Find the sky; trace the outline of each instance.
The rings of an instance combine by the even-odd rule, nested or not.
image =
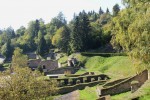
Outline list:
[[[89,11],[93,10],[97,12],[99,11],[100,5],[105,12],[107,8],[108,7],[112,12],[112,8],[117,2],[123,9],[123,7],[121,4],[121,0],[0,0],[0,29],[2,29],[6,28],[10,26],[14,28],[15,30],[19,28],[21,26],[25,26],[26,28],[29,22],[29,21],[42,18],[45,22],[46,23],[50,22],[52,18],[56,17],[57,16],[59,12],[63,12],[64,15],[67,21],[70,21],[73,17],[74,13],[78,14],[80,11],[85,10],[86,12]]]

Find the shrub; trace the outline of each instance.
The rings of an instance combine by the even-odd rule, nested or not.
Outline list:
[[[119,56],[127,56],[127,54],[125,53],[96,53],[86,52],[82,52],[81,55],[84,56],[89,56],[87,57],[95,56],[99,56],[106,57]]]

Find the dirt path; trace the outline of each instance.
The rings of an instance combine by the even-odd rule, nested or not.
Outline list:
[[[54,99],[55,100],[79,100],[79,91],[77,90],[75,91],[74,91],[70,93],[63,95]]]

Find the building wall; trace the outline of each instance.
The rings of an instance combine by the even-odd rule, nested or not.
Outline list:
[[[79,68],[67,67],[63,68],[60,68],[53,70],[50,71],[44,74],[47,74],[45,75],[50,74],[63,74],[68,71],[69,73],[70,71],[72,75],[73,74],[79,70]]]

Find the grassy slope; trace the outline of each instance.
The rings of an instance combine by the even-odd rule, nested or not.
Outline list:
[[[112,79],[113,80],[120,78],[131,76],[135,74],[136,73],[134,67],[134,66],[131,61],[127,56],[122,56],[106,57],[108,58],[104,57],[97,56],[91,57],[81,56],[79,53],[78,55],[74,55],[74,56],[79,59],[78,60],[84,63],[86,67],[86,70],[84,69],[79,70],[76,74],[80,74],[88,71],[92,71],[98,73],[104,73],[110,76]],[[83,90],[80,90],[80,99],[83,100],[95,100],[97,98],[96,91],[94,94],[94,92],[96,89],[96,87],[91,87],[93,88],[87,88]],[[118,95],[117,95],[112,98],[112,100],[121,100],[127,95],[131,93],[129,92],[125,93],[122,94]]]
[[[96,93],[96,87],[87,87],[83,90],[79,90],[80,96],[80,100],[96,100],[98,97]]]
[[[134,66],[131,61],[127,56],[122,56],[106,57],[108,58],[104,57],[97,56],[91,57],[87,57],[79,55],[76,56],[80,61],[85,63],[86,69],[84,69],[86,70],[82,69],[77,72],[77,74],[85,73],[84,72],[88,71],[92,72],[91,71],[99,73],[104,73],[108,75],[113,79],[125,77],[134,75],[136,73],[134,67]]]
[[[136,73],[134,67],[134,66],[131,60],[126,56],[121,56],[107,57],[103,57],[97,56],[89,57],[83,56],[79,54],[75,54],[71,56],[75,57],[86,66],[86,69],[81,69],[75,74],[81,74],[85,72],[92,71],[98,73],[104,73],[110,76],[112,79],[113,80],[120,78],[122,78],[134,75]],[[97,95],[95,91],[96,91],[96,87],[92,87],[92,88],[87,87],[87,88],[83,90],[79,90],[80,94],[80,100],[95,100],[97,97]],[[112,100],[123,100],[123,98],[131,94],[132,93],[128,92],[126,93],[120,94],[112,97]],[[61,59],[60,60],[61,62],[65,62],[67,59],[67,57],[65,56]],[[145,100],[147,99],[143,99],[141,100]]]

